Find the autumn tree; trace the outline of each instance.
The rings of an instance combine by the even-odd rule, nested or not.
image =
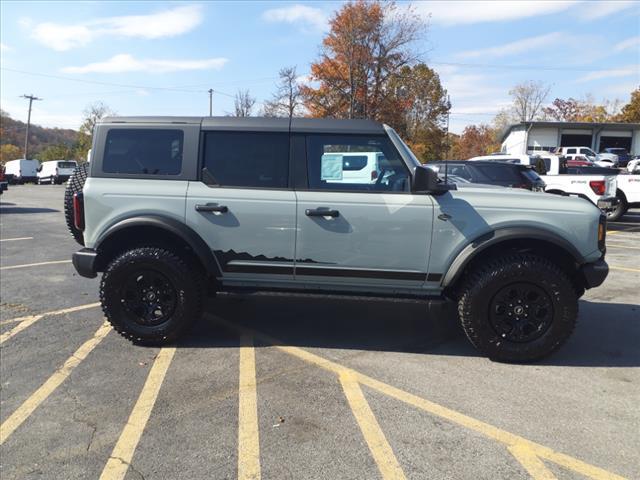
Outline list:
[[[252,97],[249,90],[238,90],[235,96],[234,103],[234,116],[239,117],[248,117],[252,115],[252,111],[256,101],[255,97]]]
[[[595,102],[593,96],[588,95],[583,99],[575,99],[571,97],[567,99],[556,98],[549,107],[543,107],[544,119],[549,119],[557,121],[576,122],[605,122],[613,120],[620,104],[617,100],[611,101],[604,101],[599,104]]]
[[[395,92],[389,88],[389,82],[403,67],[413,64],[419,57],[411,47],[427,28],[424,22],[408,8],[399,9],[391,2],[357,0],[343,5],[329,21],[330,31],[323,40],[320,58],[311,65],[311,79],[319,83],[318,87],[302,86],[301,90],[306,108],[312,117],[369,118],[380,120],[383,112],[392,111],[397,102]]]
[[[517,85],[512,88],[509,93],[513,101],[512,109],[514,114],[518,121],[531,121],[537,119],[542,112],[542,106],[548,96],[551,87],[541,82],[528,81]]]
[[[268,117],[292,117],[300,115],[303,109],[301,93],[296,66],[283,68],[279,72],[279,80],[277,85],[277,89],[270,101],[265,102],[264,107],[264,115]]]
[[[495,129],[485,124],[479,125],[470,125],[466,127],[453,146],[452,151],[452,158],[465,160],[476,156],[487,155],[500,150],[500,144],[497,137],[498,133]]]
[[[0,165],[4,165],[8,161],[18,159],[23,157],[23,152],[22,148],[12,144],[2,144],[0,147]]]
[[[628,104],[622,107],[620,114],[616,117],[616,121],[628,123],[632,123],[636,122],[640,123],[640,87],[631,93],[631,98]]]

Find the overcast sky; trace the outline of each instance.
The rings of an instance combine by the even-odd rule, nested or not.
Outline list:
[[[102,100],[120,115],[208,115],[208,88],[214,88],[214,115],[223,115],[233,110],[233,95],[238,88],[249,89],[259,102],[270,98],[279,68],[295,64],[301,76],[308,73],[310,63],[316,58],[329,16],[340,7],[341,2],[25,2],[1,1],[1,107],[15,118],[26,120],[28,102],[19,96],[32,93],[45,99],[34,106],[32,121],[43,126],[78,128],[83,108],[90,102]],[[523,80],[540,80],[552,85],[551,97],[578,97],[590,93],[598,100],[618,98],[626,102],[631,91],[640,85],[640,1],[534,1],[413,2],[416,12],[430,22],[424,40],[417,45],[427,63],[439,73],[452,102],[451,130],[459,133],[467,124],[489,122],[498,110],[509,103],[508,89]]]

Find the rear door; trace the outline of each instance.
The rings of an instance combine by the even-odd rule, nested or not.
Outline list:
[[[203,129],[201,139],[202,171],[198,180],[189,183],[186,207],[186,222],[206,241],[216,257],[226,284],[254,284],[262,282],[287,282],[293,279],[295,240],[296,200],[294,191],[289,188],[289,135],[287,121],[281,130],[261,131]]]
[[[306,135],[306,163],[303,167],[307,172],[308,188],[297,190],[298,204],[297,209],[298,227],[295,274],[297,283],[320,285],[333,289],[351,289],[355,287],[380,288],[384,290],[422,288],[426,279],[433,219],[433,201],[429,195],[413,195],[410,191],[410,172],[388,138],[383,135],[338,135],[310,133]],[[345,174],[343,162],[326,154],[333,152],[355,152],[375,154],[381,159],[377,178],[366,183],[352,183]]]

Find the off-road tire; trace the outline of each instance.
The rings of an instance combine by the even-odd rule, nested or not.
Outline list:
[[[566,274],[556,265],[547,259],[531,254],[514,253],[491,259],[469,271],[461,286],[458,304],[458,313],[464,332],[473,345],[481,352],[493,360],[506,362],[523,363],[537,360],[549,355],[560,347],[570,336],[575,326],[578,312],[577,294],[572,283]],[[498,293],[508,285],[523,284],[530,285],[546,294],[552,307],[549,325],[539,337],[523,343],[505,340],[490,323],[491,306]]]
[[[628,204],[625,195],[618,191],[616,195],[619,201],[614,210],[607,212],[607,220],[613,222],[617,221],[626,214],[628,208]]]
[[[66,223],[69,231],[78,244],[84,246],[83,232],[75,227],[74,219],[73,202],[74,194],[82,191],[87,178],[89,165],[87,162],[78,166],[68,180],[65,190],[64,201],[64,214]]]
[[[119,334],[136,344],[147,345],[163,345],[172,343],[190,328],[192,324],[202,316],[205,280],[201,272],[191,267],[189,263],[179,256],[165,249],[153,247],[143,247],[124,252],[110,263],[103,274],[100,286],[100,298],[103,311],[107,319]],[[127,308],[124,296],[126,282],[137,275],[142,270],[156,272],[168,279],[176,291],[175,306],[166,320],[156,325],[145,325]]]

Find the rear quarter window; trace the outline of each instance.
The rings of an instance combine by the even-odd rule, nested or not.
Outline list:
[[[184,135],[182,130],[164,129],[112,129],[107,133],[104,157],[102,164],[102,170],[107,173],[155,175],[180,175],[182,167]]]

